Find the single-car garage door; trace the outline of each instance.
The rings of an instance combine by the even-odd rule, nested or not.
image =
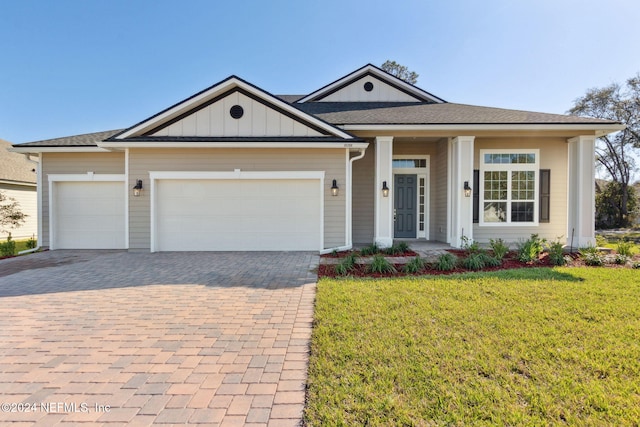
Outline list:
[[[155,185],[155,250],[163,251],[296,250],[319,250],[321,243],[321,188],[320,179],[158,179]]]
[[[54,182],[52,200],[53,205],[51,247],[55,249],[126,249],[125,222],[125,198],[124,183],[111,181],[101,182]]]

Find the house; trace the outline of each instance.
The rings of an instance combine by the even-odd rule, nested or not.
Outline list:
[[[510,110],[452,103],[399,79],[369,64],[305,96],[276,96],[234,75],[128,128],[14,145],[14,151],[39,156],[41,227],[39,244],[52,248],[117,248],[146,251],[309,250],[325,252],[374,241],[385,248],[398,238],[436,240],[458,248],[466,238],[481,242],[500,237],[511,243],[536,233],[543,237],[572,239],[575,246],[594,242],[594,146],[596,137],[623,129],[621,123],[588,118]]]
[[[10,142],[0,139],[0,191],[6,196],[18,202],[19,206],[21,212],[27,215],[24,223],[20,226],[16,228],[6,227],[0,227],[0,239],[5,240],[10,232],[13,239],[26,239],[37,236],[37,215],[36,162],[28,160],[26,156],[8,151],[13,146]]]

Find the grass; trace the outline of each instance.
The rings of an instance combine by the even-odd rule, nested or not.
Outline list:
[[[588,268],[538,268],[445,276],[378,280],[359,279],[321,280],[318,285],[309,374],[308,400],[305,415],[306,425],[595,425],[636,425],[640,417],[640,304],[640,284],[635,270]]]

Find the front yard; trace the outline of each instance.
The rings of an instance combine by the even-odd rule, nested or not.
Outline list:
[[[382,279],[322,279],[318,284],[309,373],[308,401],[304,420],[310,425],[637,425],[640,415],[640,285],[638,269],[570,268],[536,268],[447,276]]]

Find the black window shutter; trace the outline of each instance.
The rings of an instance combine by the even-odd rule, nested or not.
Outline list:
[[[542,169],[540,170],[539,203],[539,222],[546,223],[550,222],[550,169]]]
[[[480,193],[479,184],[480,180],[479,179],[479,170],[473,170],[473,185],[472,189],[473,193],[473,223],[479,223],[479,191]]]

